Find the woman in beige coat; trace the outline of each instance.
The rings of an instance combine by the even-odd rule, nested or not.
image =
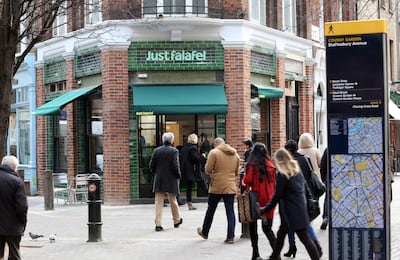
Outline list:
[[[314,170],[317,175],[318,175],[319,179],[321,179],[320,171],[321,155],[320,151],[315,147],[314,138],[310,133],[303,133],[300,137],[298,143],[298,152],[304,155],[306,155],[311,159],[311,163]]]

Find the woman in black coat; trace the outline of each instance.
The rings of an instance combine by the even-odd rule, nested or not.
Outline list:
[[[274,161],[278,172],[276,180],[276,185],[274,194],[270,202],[264,207],[260,209],[261,213],[269,211],[275,207],[278,202],[280,205],[281,224],[277,233],[277,240],[273,252],[270,257],[269,260],[280,259],[280,253],[282,249],[286,235],[289,230],[293,230],[297,235],[306,248],[309,255],[312,260],[320,259],[318,251],[307,230],[307,226],[309,225],[309,220],[306,201],[305,185],[304,184],[305,180],[301,172],[297,161],[293,159],[290,153],[285,149],[280,149],[274,153]]]
[[[192,203],[192,191],[194,182],[197,182],[198,186],[198,189],[204,188],[205,184],[200,172],[201,163],[205,162],[205,159],[199,152],[197,148],[198,138],[196,134],[190,134],[188,137],[188,142],[183,147],[181,151],[181,158],[180,156],[181,166],[182,180],[186,185],[186,197],[189,210],[196,210]]]

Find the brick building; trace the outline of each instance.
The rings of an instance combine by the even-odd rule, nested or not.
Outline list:
[[[295,15],[313,13],[310,1],[302,1],[302,6],[291,0],[283,7],[267,4],[263,1],[128,1],[116,0],[88,1],[91,5],[74,7],[59,16],[49,39],[37,45],[36,81],[37,87],[37,165],[39,192],[43,190],[44,170],[56,172],[65,171],[71,176],[84,172],[98,172],[103,176],[105,205],[118,205],[138,202],[152,197],[151,188],[152,176],[147,167],[152,150],[160,144],[162,132],[171,131],[175,134],[175,146],[183,145],[189,133],[206,134],[210,142],[217,136],[223,137],[240,152],[243,140],[248,138],[265,143],[272,152],[279,148],[289,139],[297,139],[301,132],[314,132],[313,100],[314,86],[314,62],[313,55],[316,42],[312,40],[312,26],[318,26],[319,18],[312,15]]]

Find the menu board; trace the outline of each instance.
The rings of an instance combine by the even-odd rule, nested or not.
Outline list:
[[[388,147],[388,114],[386,109],[388,100],[387,81],[387,44],[386,40],[387,24],[384,20],[368,21],[334,22],[325,24],[326,53],[328,140],[329,162],[329,182],[328,186],[330,203],[330,259],[389,259],[390,253],[387,226],[388,205],[386,195],[387,171],[385,165],[386,151]]]

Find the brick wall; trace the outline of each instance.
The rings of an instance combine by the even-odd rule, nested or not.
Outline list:
[[[78,173],[77,166],[77,154],[78,156],[77,147],[77,121],[76,117],[77,111],[76,106],[77,108],[77,102],[72,102],[65,107],[67,117],[67,136],[66,140],[67,156],[67,172],[68,176],[74,176]],[[66,88],[68,92],[76,88],[76,81],[74,75],[74,56],[73,52],[63,56],[66,58]]]
[[[271,143],[271,147],[272,153],[283,146],[286,141],[286,101],[285,96],[283,98],[271,100]],[[286,55],[283,53],[277,53],[276,58],[276,72],[275,83],[277,88],[285,89],[285,59]]]
[[[37,176],[38,194],[43,196],[44,182],[44,173],[46,169],[46,161],[47,157],[46,144],[46,117],[42,116],[36,116],[36,148],[37,152],[36,156]],[[38,107],[44,103],[45,92],[44,81],[44,64],[36,64],[36,107]]]
[[[128,17],[131,19],[132,17],[129,17],[128,13],[128,5],[127,0],[103,0],[102,3],[102,17],[103,21],[108,20],[127,19]]]
[[[242,141],[247,138],[251,138],[251,90],[250,67],[250,49],[229,49],[225,49],[225,84],[228,103],[228,112],[226,120],[226,139],[229,144],[238,149],[242,146]]]
[[[238,17],[237,15],[239,10],[243,11],[245,14],[245,18],[248,19],[248,11],[249,1],[247,0],[232,0],[228,1],[226,0],[224,1],[223,12],[223,18],[228,19],[237,19]]]
[[[128,46],[124,50],[110,48],[102,50],[102,85],[103,119],[103,131],[104,141],[103,145],[104,163],[104,203],[110,205],[116,205],[129,204],[130,194],[130,173],[129,150],[129,126],[128,65],[128,54],[127,50]]]
[[[313,134],[313,126],[314,126],[313,122],[314,118],[313,101],[313,77],[314,69],[312,64],[307,63],[305,69],[306,67],[306,81],[299,84],[299,129],[300,134],[307,132]]]

